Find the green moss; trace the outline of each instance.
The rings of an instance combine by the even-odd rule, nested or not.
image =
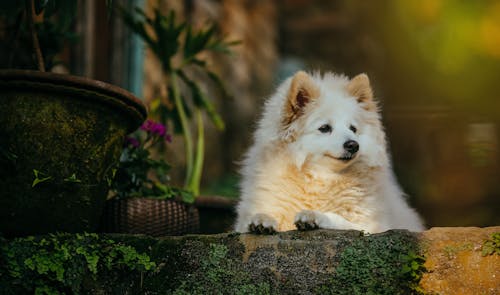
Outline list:
[[[242,268],[240,262],[236,262],[228,257],[228,247],[221,244],[210,244],[206,258],[201,261],[197,271],[186,275],[186,279],[181,281],[179,286],[172,291],[172,294],[237,294],[241,295],[246,294],[271,294],[271,289],[269,284],[263,282],[259,283],[254,283],[248,274]]]
[[[343,250],[340,256],[340,261],[329,284],[324,285],[317,289],[317,293],[326,294],[420,294],[418,283],[425,269],[423,265],[425,261],[423,257],[418,254],[417,242],[413,236],[401,234],[396,235],[389,233],[363,237],[355,240]]]
[[[495,254],[500,255],[500,232],[496,232],[491,235],[491,239],[484,241],[482,248],[482,255],[485,256],[491,255]]]
[[[126,289],[139,289],[143,272],[151,271],[156,267],[147,254],[137,252],[132,246],[116,242],[111,239],[93,234],[84,234],[53,234],[43,237],[31,237],[15,239],[9,242],[3,239],[1,245],[0,282],[3,294],[67,294],[94,293],[95,290],[120,290],[124,284]]]

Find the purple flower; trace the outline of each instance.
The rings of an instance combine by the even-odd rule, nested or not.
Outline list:
[[[147,120],[141,125],[140,129],[148,132],[150,131],[152,127],[155,123],[154,121],[147,119],[149,120]]]
[[[150,134],[160,137],[164,137],[166,141],[171,142],[171,136],[167,133],[167,129],[165,125],[156,122],[148,119],[146,122],[144,122],[140,129],[145,131]]]
[[[131,137],[126,137],[125,140],[125,145],[126,147],[131,146],[135,148],[138,148],[140,145],[139,141],[135,138]]]
[[[151,129],[151,133],[155,134],[160,137],[164,137],[166,133],[166,127],[163,125],[159,123],[155,123],[152,127]]]

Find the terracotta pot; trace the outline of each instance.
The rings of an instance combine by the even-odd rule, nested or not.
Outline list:
[[[120,88],[101,82],[73,76],[31,71],[0,71],[0,168],[0,232],[7,236],[16,236],[60,231],[75,232],[96,230],[108,191],[108,182],[121,153],[124,136],[139,127],[146,117],[145,107],[137,98]],[[38,178],[47,180],[32,186],[35,178],[34,170],[39,171]]]
[[[191,233],[197,233],[199,228],[199,218],[198,211],[194,206],[175,200],[160,200],[152,198],[132,198],[128,199],[113,199],[107,200],[101,226],[101,231],[109,233],[145,234],[157,237],[161,236],[180,235]]]

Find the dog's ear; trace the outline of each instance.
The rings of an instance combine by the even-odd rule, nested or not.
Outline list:
[[[307,73],[300,71],[293,76],[287,96],[287,101],[285,105],[285,109],[283,121],[284,125],[288,125],[303,114],[305,106],[309,103],[315,99],[319,97],[320,92],[318,87],[315,84],[311,77]]]
[[[375,111],[377,109],[376,104],[373,99],[373,93],[368,76],[363,73],[356,76],[350,80],[347,86],[347,90],[349,94],[356,98],[359,103],[367,110],[371,111]]]

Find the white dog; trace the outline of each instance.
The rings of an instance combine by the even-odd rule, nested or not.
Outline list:
[[[238,215],[235,230],[241,232],[269,233],[297,229],[312,229],[316,228],[361,230],[372,233],[385,231],[389,229],[406,229],[419,232],[425,228],[416,212],[409,207],[393,175],[387,150],[385,137],[378,110],[367,75],[361,74],[350,80],[346,77],[328,73],[323,76],[313,75],[300,71],[280,85],[277,91],[265,104],[264,111],[254,137],[254,145],[250,148],[243,164],[240,202],[237,211]]]

